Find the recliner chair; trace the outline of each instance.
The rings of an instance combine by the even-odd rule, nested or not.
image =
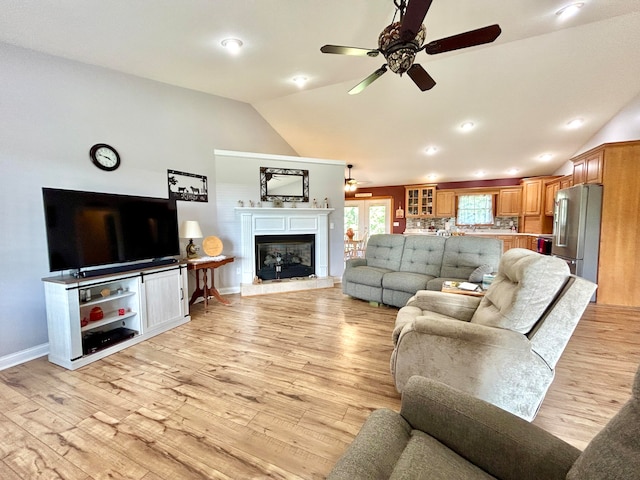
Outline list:
[[[369,417],[352,443],[328,476],[328,480],[392,479],[467,480],[483,479],[518,480],[640,480],[640,369],[637,370],[632,391],[632,397],[594,438],[582,452],[569,444],[536,426],[491,404],[434,380],[416,376],[409,380],[403,393],[400,413],[385,409],[376,410]]]
[[[402,392],[406,383],[412,375],[418,375],[437,380],[492,403],[529,421],[534,418],[554,377],[555,367],[596,287],[594,283],[570,274],[567,264],[561,259],[518,248],[509,250],[502,256],[496,277],[483,298],[432,291],[420,291],[399,310],[393,334],[394,348],[391,359],[391,370],[398,391]]]

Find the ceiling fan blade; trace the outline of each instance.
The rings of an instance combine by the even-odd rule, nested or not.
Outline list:
[[[501,29],[499,25],[495,24],[489,26],[433,41],[427,44],[424,48],[427,53],[432,55],[469,47],[492,42],[500,35]]]
[[[422,92],[433,88],[436,84],[435,80],[431,77],[427,71],[419,64],[414,64],[406,71],[409,76]]]
[[[431,5],[432,0],[410,0],[406,8],[401,27],[399,32],[402,40],[405,41],[410,41],[414,39],[418,33],[426,15]]]
[[[380,68],[367,77],[362,81],[350,90],[349,90],[348,94],[353,95],[360,93],[362,91],[381,76],[388,70],[386,64]]]
[[[357,56],[363,56],[376,57],[380,52],[376,49],[367,49],[358,47],[354,47],[331,45],[325,45],[320,49],[322,53],[337,54]]]

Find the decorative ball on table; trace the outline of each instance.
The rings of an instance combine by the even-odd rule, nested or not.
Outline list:
[[[223,249],[223,245],[222,240],[215,236],[209,236],[204,239],[203,244],[203,249],[205,253],[209,256],[214,257],[218,256],[222,253]]]

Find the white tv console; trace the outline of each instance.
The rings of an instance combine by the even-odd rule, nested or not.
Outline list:
[[[78,368],[190,321],[187,296],[188,288],[186,262],[154,267],[148,267],[86,278],[78,278],[68,275],[43,278],[45,294],[49,340],[49,361],[71,370]]]

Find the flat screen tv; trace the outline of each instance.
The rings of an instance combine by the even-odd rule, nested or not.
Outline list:
[[[180,255],[176,201],[158,198],[57,189],[43,188],[43,196],[50,271],[71,270],[107,265],[158,259]]]

